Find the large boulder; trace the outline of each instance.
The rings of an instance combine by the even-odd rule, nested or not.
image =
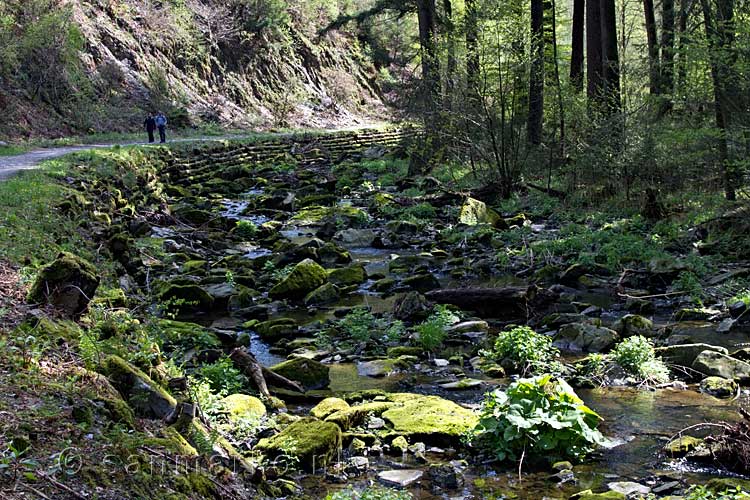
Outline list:
[[[262,401],[256,397],[244,394],[232,394],[219,401],[219,405],[222,411],[227,414],[229,421],[235,423],[250,420],[257,420],[266,415],[266,408]]]
[[[692,343],[690,344],[680,344],[656,348],[656,354],[669,363],[681,366],[690,367],[698,356],[700,354],[705,351],[713,351],[725,355],[729,354],[727,348],[700,343]]]
[[[412,291],[398,297],[395,302],[393,308],[393,316],[397,319],[405,321],[418,321],[427,318],[433,309],[433,304],[421,294],[415,291]]]
[[[604,327],[600,327],[587,323],[574,323],[563,326],[556,335],[553,343],[562,350],[577,352],[602,352],[607,351],[613,347],[619,339],[619,335],[613,330]]]
[[[707,376],[715,376],[733,380],[742,385],[746,385],[750,384],[750,363],[733,358],[727,355],[712,351],[707,350],[700,353],[696,358],[692,365],[693,369]]]
[[[135,409],[136,413],[144,417],[162,419],[171,413],[176,405],[175,399],[147,375],[137,368],[118,356],[112,355],[107,358],[102,365],[101,370],[111,383],[130,404]]]
[[[319,306],[334,303],[339,299],[339,293],[337,287],[330,283],[326,283],[307,294],[303,300],[304,304],[310,306]]]
[[[39,272],[27,298],[29,303],[50,303],[68,317],[73,317],[79,315],[84,311],[95,294],[100,281],[95,267],[87,261],[71,253],[61,252],[54,261]]]
[[[180,314],[187,314],[201,312],[209,312],[213,309],[214,299],[206,290],[195,284],[183,284],[165,283],[157,286],[157,297],[160,304],[168,310]]]
[[[306,295],[327,282],[328,276],[326,270],[314,261],[310,259],[306,259],[297,264],[289,275],[269,291],[269,295],[273,298],[298,300],[304,298]]]
[[[345,268],[333,269],[328,272],[328,278],[330,282],[340,286],[349,286],[363,284],[366,280],[366,275],[364,267],[360,265],[356,265]]]
[[[639,335],[648,338],[650,338],[654,336],[656,332],[652,321],[642,316],[634,314],[627,314],[621,318],[613,325],[613,329],[623,338]]]
[[[487,224],[494,225],[498,223],[502,220],[502,217],[496,212],[481,201],[473,198],[467,198],[461,209],[459,217],[459,222],[468,225]]]
[[[714,376],[710,376],[703,379],[700,384],[700,391],[718,398],[731,398],[737,394],[738,386],[736,382],[732,380]]]
[[[351,407],[345,400],[334,397],[330,397],[323,400],[310,410],[310,414],[314,417],[320,419],[324,419],[330,415],[339,411],[347,410]]]
[[[307,390],[321,389],[326,387],[330,384],[329,367],[321,363],[311,359],[301,358],[295,358],[276,365],[270,368],[270,370],[286,378],[299,383]]]
[[[335,458],[338,451],[341,447],[342,435],[340,428],[334,423],[321,421],[313,418],[307,417],[293,423],[273,437],[262,439],[254,449],[271,458],[282,456],[288,458],[296,459],[298,465],[304,470],[311,472],[330,463]]]

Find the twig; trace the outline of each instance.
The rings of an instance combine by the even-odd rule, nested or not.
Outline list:
[[[33,487],[25,483],[18,481],[20,482],[16,483],[28,489],[43,499],[47,500],[51,500],[50,498],[40,491]]]
[[[37,471],[36,474],[49,482],[53,485],[60,489],[69,493],[76,498],[80,500],[87,500],[87,498],[81,495],[67,486],[54,479],[43,472]]]

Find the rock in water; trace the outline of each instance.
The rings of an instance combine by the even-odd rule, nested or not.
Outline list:
[[[270,368],[270,370],[290,380],[300,383],[307,390],[326,388],[330,384],[329,370],[328,366],[314,360],[302,358],[297,358],[280,363]]]
[[[68,317],[78,316],[85,310],[96,291],[100,281],[95,267],[87,261],[71,253],[63,252],[57,256],[56,260],[40,271],[27,297],[28,302],[35,303],[50,303],[58,309]]]
[[[327,282],[328,278],[326,270],[314,261],[310,259],[306,259],[296,265],[290,275],[275,286],[269,291],[269,295],[273,298],[284,298],[298,300],[303,298],[309,293],[316,289]]]
[[[401,488],[405,488],[418,481],[423,477],[423,471],[404,469],[402,470],[393,470],[383,471],[378,474],[378,479],[386,485]]]
[[[310,417],[306,417],[292,424],[271,438],[262,439],[255,448],[270,457],[276,457],[280,456],[296,459],[300,467],[305,471],[312,472],[331,463],[336,457],[337,452],[341,448],[342,436],[341,431],[337,425],[333,423],[321,421]]]
[[[619,339],[617,332],[603,327],[599,327],[592,324],[584,323],[574,323],[563,326],[555,337],[554,344],[563,350],[578,352],[603,352],[609,350]]]
[[[718,398],[731,398],[737,393],[738,387],[737,383],[733,380],[714,376],[710,376],[703,379],[700,384],[700,391]]]
[[[696,358],[691,367],[704,375],[711,376],[715,376],[733,380],[742,385],[750,384],[750,363],[745,362],[717,352],[711,351],[702,351]]]

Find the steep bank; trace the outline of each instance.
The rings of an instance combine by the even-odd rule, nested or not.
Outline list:
[[[216,2],[203,0],[160,2],[73,0],[64,2],[35,0],[21,7],[0,6],[0,16],[16,20],[13,26],[0,25],[0,38],[9,40],[4,58],[0,58],[0,105],[4,119],[0,124],[0,137],[58,136],[77,133],[137,130],[148,110],[165,109],[174,126],[218,125],[237,128],[302,127],[324,127],[361,124],[386,115],[375,80],[375,73],[354,36],[337,32],[318,39],[317,30],[340,12],[328,2],[305,2],[304,6],[291,7],[273,0]],[[44,24],[54,33],[38,32]]]

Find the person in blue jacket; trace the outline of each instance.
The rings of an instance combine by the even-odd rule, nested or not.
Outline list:
[[[159,132],[160,139],[160,143],[166,143],[166,128],[168,121],[164,113],[160,111],[156,117],[155,122]]]

